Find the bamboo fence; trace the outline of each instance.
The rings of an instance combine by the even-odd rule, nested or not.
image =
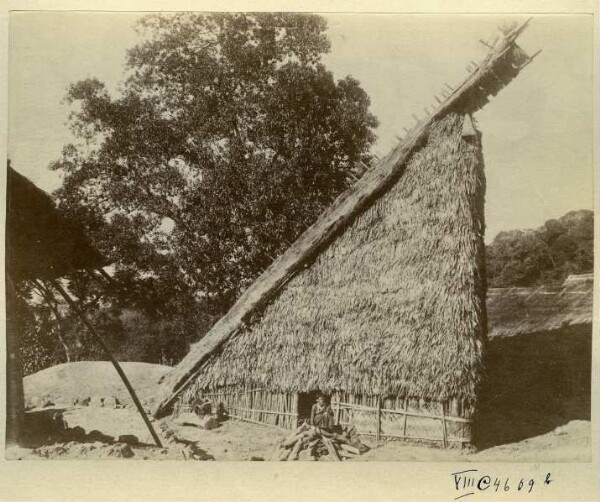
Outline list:
[[[471,419],[458,415],[465,412],[469,413],[469,409],[461,409],[460,403],[453,401],[446,403],[417,399],[390,397],[383,399],[378,396],[364,396],[347,393],[335,393],[331,403],[334,412],[336,423],[343,426],[354,425],[362,435],[374,436],[378,440],[383,438],[433,442],[441,442],[444,448],[456,445],[463,445],[471,442]]]

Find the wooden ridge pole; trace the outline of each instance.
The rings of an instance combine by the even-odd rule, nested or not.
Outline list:
[[[87,328],[96,340],[101,346],[118,373],[126,387],[136,407],[143,419],[157,446],[162,447],[160,439],[152,425],[132,386],[122,368],[113,355],[105,341],[98,333],[84,312],[80,310],[76,302],[70,296],[67,292],[55,279],[49,281],[52,285],[61,295],[69,305],[76,313]]]

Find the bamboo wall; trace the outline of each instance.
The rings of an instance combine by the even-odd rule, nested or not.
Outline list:
[[[354,425],[360,434],[373,436],[378,439],[399,439],[439,443],[445,447],[462,445],[471,442],[471,423],[470,416],[472,410],[462,408],[457,400],[444,403],[411,398],[387,397],[383,399],[375,395],[358,395],[340,392],[332,395],[331,404],[337,423],[343,426]]]
[[[221,402],[231,418],[287,429],[291,429],[297,427],[297,394],[281,393],[276,393],[261,389],[244,389],[242,390],[207,393],[203,395],[213,401],[213,412]]]
[[[445,403],[413,398],[404,398],[389,396],[383,399],[376,395],[360,395],[338,391],[331,396],[331,406],[334,412],[335,423],[344,426],[355,426],[359,434],[372,436],[378,439],[399,439],[435,443],[445,447],[460,446],[470,443],[472,439],[471,409],[462,407],[456,399]],[[186,397],[190,403],[199,395],[212,401],[214,411],[222,403],[231,418],[258,424],[287,429],[294,429],[298,423],[298,394],[270,392],[264,389],[225,389],[219,392],[191,394]]]

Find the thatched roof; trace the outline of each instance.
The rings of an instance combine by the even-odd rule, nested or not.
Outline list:
[[[81,230],[68,221],[58,211],[49,195],[37,187],[28,179],[14,170],[9,164],[7,171],[7,212],[6,235],[6,266],[9,276],[15,281],[24,279],[60,277],[74,270],[99,268],[106,265],[106,259],[93,249]]]
[[[386,195],[373,204],[306,269],[294,277],[254,324],[226,342],[207,362],[195,381],[202,389],[244,384],[284,391],[307,391],[318,389],[328,392],[338,389],[355,392],[418,396],[431,399],[474,398],[483,347],[484,328],[483,317],[484,302],[482,252],[484,176],[479,142],[462,140],[463,115],[450,114],[433,125],[426,145],[411,158],[400,183],[395,184]]]
[[[441,397],[455,392],[472,400],[477,382],[477,368],[481,354],[482,316],[478,278],[483,209],[474,201],[484,196],[477,151],[470,151],[462,140],[463,115],[475,112],[517,75],[530,60],[514,41],[526,25],[522,25],[495,44],[480,65],[427,117],[419,122],[401,143],[342,195],[257,280],[202,340],[195,344],[181,363],[164,380],[156,414],[160,414],[189,384],[207,377],[206,364],[214,369],[212,384],[237,381],[245,376],[245,362],[231,373],[220,363],[219,350],[234,364],[250,337],[269,353],[266,358],[254,359],[253,366],[278,359],[284,364],[305,356],[303,368],[322,364],[310,374],[286,367],[287,381],[280,381],[281,388],[309,388],[319,382],[319,389],[343,384],[350,390],[415,392],[420,396]],[[397,267],[389,292],[392,302],[369,299],[369,288],[357,282],[379,273],[391,262]],[[386,229],[386,210],[400,218],[379,236],[384,241],[376,242],[377,232],[364,223],[381,219]],[[263,366],[254,376],[264,375],[273,385],[283,374]],[[442,343],[434,329],[445,330],[447,321],[456,332]],[[378,201],[400,181],[393,203]],[[321,346],[309,331],[330,336],[328,346]],[[352,254],[358,261],[353,264],[363,272],[341,269]],[[315,309],[324,308],[332,302],[332,315],[314,317]],[[378,322],[362,320],[368,310],[381,317]],[[342,330],[342,320],[352,323],[352,337]],[[318,297],[303,296],[302,288],[310,285]],[[273,321],[273,336],[265,332],[266,319]],[[377,256],[378,245],[387,247],[388,256]],[[325,274],[324,260],[331,260],[331,277]],[[343,291],[352,288],[352,308],[343,307],[351,299]],[[384,356],[386,349],[399,358],[396,363]],[[343,359],[334,354],[338,347],[345,354]],[[358,364],[365,371],[359,377],[355,370]],[[384,360],[391,364],[386,370],[378,361]],[[403,281],[412,286],[398,290]],[[433,346],[437,359],[429,357]],[[417,366],[427,360],[427,369]],[[294,336],[302,329],[302,339]],[[468,311],[476,312],[475,317],[469,317]],[[460,338],[468,330],[468,339]],[[452,274],[450,264],[457,266]]]
[[[493,288],[488,291],[487,303],[490,337],[512,336],[557,330],[569,326],[588,324],[591,326],[593,318],[593,274],[570,275],[561,287],[515,288]]]

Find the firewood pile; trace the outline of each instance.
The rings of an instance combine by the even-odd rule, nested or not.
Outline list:
[[[281,441],[277,446],[273,455],[273,460],[285,461],[306,460],[317,460],[340,461],[350,459],[360,455],[369,450],[367,446],[362,444],[354,426],[347,429],[339,429],[339,432],[331,432],[309,425],[305,422],[295,430],[293,434]]]

